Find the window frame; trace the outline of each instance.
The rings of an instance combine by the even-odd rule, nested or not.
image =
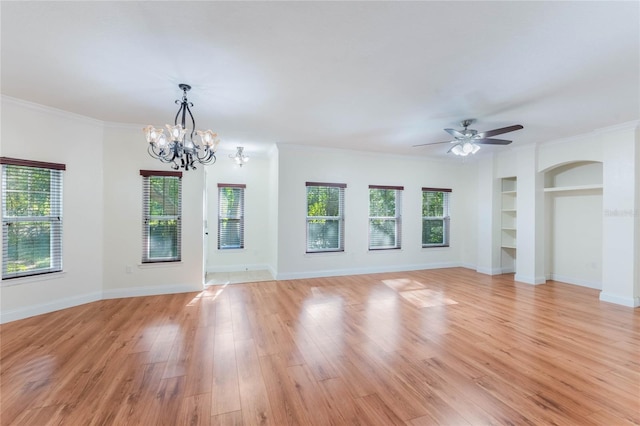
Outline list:
[[[217,250],[240,250],[245,248],[245,196],[246,184],[238,184],[218,183],[218,218],[217,241]],[[239,210],[240,215],[232,216],[222,215],[221,209],[222,205],[221,201],[222,191],[223,188],[230,188],[242,190],[240,201],[241,206]],[[240,235],[240,242],[239,246],[232,245],[226,246],[221,246],[221,221],[230,219],[239,221]]]
[[[305,182],[305,202],[306,206],[305,211],[305,218],[306,238],[305,242],[306,250],[305,252],[309,254],[322,253],[328,253],[345,252],[345,216],[344,212],[346,184],[342,183],[312,182]],[[339,188],[339,201],[338,216],[309,216],[309,209],[308,192],[311,187]],[[310,248],[310,223],[315,220],[327,220],[338,221],[338,247],[336,248],[314,249]]]
[[[391,250],[402,250],[402,194],[404,190],[404,186],[373,185],[369,185],[369,204],[368,209],[369,213],[368,224],[368,251]],[[394,216],[371,216],[371,190],[391,190],[395,191],[395,199]],[[390,246],[372,246],[372,225],[374,220],[393,220],[395,225],[395,231],[394,235],[395,239],[394,245]]]
[[[63,191],[65,164],[36,161],[4,157],[0,157],[0,161],[2,180],[2,191],[1,200],[3,236],[2,240],[3,252],[2,281],[53,273],[62,272],[63,268],[63,204],[64,200]],[[7,216],[7,172],[9,167],[18,167],[26,169],[34,169],[32,173],[38,170],[47,170],[49,174],[49,215]],[[8,260],[9,252],[9,228],[12,223],[27,223],[25,222],[42,223],[49,223],[49,268],[33,268],[19,272],[8,272],[8,265],[12,263]],[[33,196],[32,191],[28,193]]]
[[[181,262],[181,247],[182,243],[181,239],[182,217],[182,172],[173,171],[140,170],[140,174],[143,178],[143,191],[142,224],[142,264]],[[149,212],[150,206],[150,179],[154,177],[173,178],[178,178],[178,190],[177,197],[178,205],[177,214],[172,215],[154,216],[158,220],[176,220],[176,256],[168,257],[150,257],[150,230],[149,222],[153,220]]]
[[[452,189],[448,188],[440,188],[422,187],[421,212],[421,238],[422,248],[446,247],[450,247],[450,216],[451,200],[450,194],[452,193]],[[443,193],[443,216],[424,216],[423,213],[425,198],[428,193]],[[443,231],[443,243],[425,243],[424,239],[425,227],[425,221],[442,221]]]

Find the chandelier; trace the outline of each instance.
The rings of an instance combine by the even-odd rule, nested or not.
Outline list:
[[[234,154],[230,154],[229,157],[235,161],[237,165],[241,167],[246,163],[249,161],[249,157],[243,154],[243,147],[237,147],[237,152]]]
[[[195,162],[205,165],[215,163],[216,159],[215,152],[220,142],[217,138],[217,134],[210,130],[203,131],[195,129],[195,121],[190,109],[193,105],[187,98],[187,93],[192,87],[187,84],[179,84],[179,88],[183,91],[182,99],[175,101],[180,107],[175,117],[173,125],[165,124],[169,135],[164,135],[164,128],[157,129],[150,125],[143,129],[146,139],[149,144],[148,151],[151,157],[155,158],[164,163],[173,163],[172,168],[176,170],[181,168],[185,170],[196,169]],[[190,119],[191,129],[186,128],[187,113]],[[194,139],[194,133],[199,138],[201,145],[198,145]]]

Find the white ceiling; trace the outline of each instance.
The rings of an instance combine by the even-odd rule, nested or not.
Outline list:
[[[1,2],[1,90],[3,94],[110,122],[162,125],[173,120],[177,107],[173,103],[181,94],[176,84],[184,82],[194,86],[189,96],[198,128],[210,128],[218,132],[227,148],[244,145],[249,153],[279,142],[419,155],[445,155],[448,145],[412,149],[413,145],[450,139],[442,128],[456,127],[463,118],[479,119],[472,127],[480,131],[521,123],[525,129],[499,137],[515,140],[510,147],[562,138],[640,118],[640,2],[478,2]],[[510,149],[484,146],[483,151]]]

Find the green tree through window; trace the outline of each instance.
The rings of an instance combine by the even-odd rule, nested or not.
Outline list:
[[[141,171],[143,178],[143,263],[166,261],[179,261],[181,257],[181,176],[180,172],[163,172]]]
[[[403,187],[390,187],[370,185],[369,190],[369,250],[388,249],[396,249],[401,248],[401,198]]]
[[[2,192],[3,238],[3,279],[58,271],[62,270],[62,173],[65,165],[12,159],[2,157],[3,188]]]
[[[450,221],[449,214],[449,199],[450,189],[441,189],[423,188],[422,195],[422,247],[449,246],[449,225]]]
[[[244,248],[244,194],[246,186],[243,184],[218,184],[219,192],[218,237],[218,249],[239,249]]]
[[[346,185],[342,184],[306,182],[307,198],[307,213],[306,217],[307,229],[307,253],[315,252],[344,251],[344,192]]]

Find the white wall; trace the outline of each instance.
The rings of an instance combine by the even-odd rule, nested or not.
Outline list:
[[[603,161],[602,232],[602,300],[633,306],[640,304],[640,147],[640,132],[634,123],[584,136],[503,153],[492,158],[479,156],[471,161],[437,160],[384,154],[281,145],[273,148],[265,158],[255,157],[243,170],[233,169],[231,161],[221,156],[206,178],[210,187],[218,182],[247,184],[247,251],[221,254],[211,250],[210,268],[232,268],[266,264],[279,279],[451,266],[486,267],[490,271],[497,268],[494,252],[484,257],[485,239],[496,240],[495,205],[499,205],[497,179],[504,176],[518,176],[518,206],[530,220],[517,226],[529,230],[527,262],[535,280],[545,260],[540,260],[537,243],[539,224],[544,221],[544,196],[540,202],[540,177],[547,168],[574,161]],[[103,298],[202,290],[205,266],[203,233],[205,176],[203,168],[183,174],[183,198],[182,263],[141,265],[141,169],[168,170],[168,166],[148,157],[140,126],[113,125],[2,96],[1,156],[67,164],[64,180],[64,272],[4,281],[0,290],[1,323]],[[305,181],[347,183],[345,253],[305,254]],[[403,185],[403,249],[368,252],[368,184]],[[451,247],[423,249],[420,243],[421,233],[420,206],[422,186],[452,188]],[[597,201],[586,199],[560,208],[557,220],[566,222],[587,204],[591,213],[598,209]],[[217,190],[206,207],[216,212]],[[568,264],[583,256],[576,253],[561,262]],[[591,253],[598,244],[596,236],[590,241]],[[518,246],[518,266],[524,251]],[[519,228],[518,243],[523,244]],[[581,266],[574,262],[573,271]],[[483,197],[489,192],[490,202]]]
[[[636,187],[640,180],[640,164],[637,164],[637,151],[640,147],[640,143],[637,139],[637,123],[634,127],[628,126],[599,135],[602,141],[604,162],[603,169],[603,277],[602,291],[600,295],[601,300],[631,306],[640,306],[640,294],[636,280],[638,276],[637,270],[640,266],[635,261],[638,244],[636,238],[638,222],[637,213]]]
[[[547,275],[549,279],[600,289],[602,284],[602,191],[579,191],[577,192],[561,192],[548,194],[548,206],[550,213],[550,221],[547,237],[548,263],[546,267]]]
[[[63,272],[3,281],[0,290],[1,321],[5,322],[100,299],[103,285],[102,269],[103,257],[102,235],[104,211],[102,192],[103,181],[102,152],[103,126],[101,122],[61,111],[43,107],[2,96],[2,127],[1,131],[2,147],[1,156],[32,160],[67,164],[63,179]]]
[[[272,275],[277,277],[277,266],[279,239],[278,240],[279,224],[278,214],[279,196],[278,190],[279,186],[279,158],[277,145],[274,145],[268,154],[270,160],[269,165],[269,200],[268,206],[269,212],[268,235],[269,246],[268,244],[269,256],[268,261]]]
[[[209,233],[207,240],[207,257],[206,266],[207,272],[236,271],[263,269],[268,269],[270,265],[269,229],[271,209],[269,208],[271,159],[267,155],[259,156],[254,155],[250,152],[244,152],[250,156],[250,161],[243,167],[236,165],[225,152],[220,154],[216,163],[212,166],[205,169],[207,198],[207,217]],[[245,248],[221,250],[217,249],[218,183],[239,184],[246,184],[245,195]]]
[[[142,250],[141,242],[142,228],[142,179],[139,170],[172,170],[170,166],[152,158],[146,152],[146,146],[141,127],[107,125],[104,134],[104,230],[103,234],[104,248],[104,297],[108,298],[202,290],[204,281],[203,252],[203,216],[204,166],[183,173],[182,184],[182,261],[177,263],[141,264]]]
[[[602,227],[603,217],[602,188],[547,192],[545,201],[546,215],[546,274],[549,279],[600,289],[602,285]],[[596,162],[566,163],[545,172],[545,187],[554,189],[583,187],[587,185],[602,185],[602,163]]]
[[[500,207],[500,179],[496,178],[495,166],[496,162],[493,156],[481,157],[477,165],[477,178],[476,202],[477,242],[476,271],[492,275],[501,274],[500,261]]]
[[[458,266],[465,263],[462,254],[466,235],[475,235],[475,222],[469,214],[475,199],[472,195],[475,186],[469,186],[471,171],[462,163],[442,162],[420,158],[338,150],[302,147],[290,145],[279,145],[278,255],[277,278],[284,279],[328,275],[338,275],[384,271],[418,269],[436,267]],[[345,183],[345,252],[305,254],[306,181]],[[402,250],[368,251],[368,188],[369,184],[404,186],[402,202]],[[451,203],[451,246],[447,248],[421,248],[421,190],[422,186],[452,188]]]

